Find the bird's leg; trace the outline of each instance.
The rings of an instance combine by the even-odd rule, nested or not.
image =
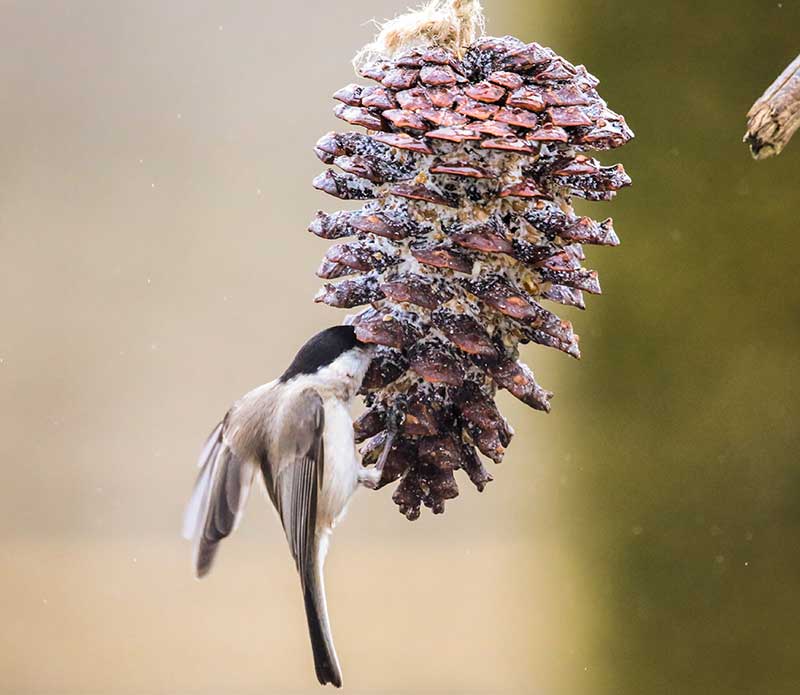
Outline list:
[[[404,411],[399,408],[392,406],[387,413],[386,422],[386,431],[387,435],[379,458],[375,465],[370,469],[361,470],[360,482],[366,487],[373,489],[377,489],[381,480],[384,467],[398,432],[405,418]]]

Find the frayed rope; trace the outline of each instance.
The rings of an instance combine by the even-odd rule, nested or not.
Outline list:
[[[484,33],[485,24],[482,7],[479,0],[433,0],[424,5],[378,25],[379,31],[374,40],[359,51],[353,59],[353,64],[356,70],[377,59],[390,58],[413,48],[436,46],[449,50],[460,57],[466,48]]]

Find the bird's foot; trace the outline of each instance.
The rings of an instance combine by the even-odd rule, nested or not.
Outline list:
[[[358,482],[365,487],[372,490],[377,490],[379,487],[382,475],[382,471],[375,468],[362,468],[358,474]]]
[[[404,410],[397,408],[391,408],[387,416],[386,429],[386,436],[381,453],[374,467],[367,469],[362,469],[359,473],[359,482],[369,489],[376,490],[380,487],[380,483],[382,479],[384,466],[391,451],[400,428],[405,419],[405,415]]]

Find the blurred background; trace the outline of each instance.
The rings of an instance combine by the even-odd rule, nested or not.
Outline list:
[[[337,207],[309,184],[321,167],[311,149],[320,134],[343,125],[332,116],[330,94],[353,79],[349,59],[374,33],[367,19],[393,16],[407,4],[383,0],[332,2],[98,0],[0,1],[0,505],[1,563],[0,692],[12,694],[317,693],[296,576],[276,520],[259,494],[206,582],[192,579],[189,546],[177,535],[200,444],[233,399],[281,371],[308,335],[342,317],[313,303],[314,271],[327,244],[304,231],[316,209]],[[500,398],[518,434],[494,481],[481,496],[466,485],[444,515],[407,523],[390,500],[391,490],[359,494],[335,536],[327,571],[330,608],[347,692],[587,695],[787,695],[800,692],[800,394],[799,141],[778,158],[755,164],[742,142],[746,110],[800,50],[800,2],[759,0],[558,2],[485,0],[489,33],[538,40],[599,75],[603,98],[627,117],[638,139],[603,159],[623,162],[635,181],[615,202],[591,204],[594,217],[613,216],[624,245],[617,249],[588,249],[590,265],[600,271],[605,294],[570,316],[582,336],[583,362],[529,347],[525,358],[556,397],[549,417]]]

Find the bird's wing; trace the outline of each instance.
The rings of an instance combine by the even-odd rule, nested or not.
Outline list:
[[[307,388],[283,407],[278,424],[275,446],[270,448],[270,460],[262,459],[261,466],[268,492],[278,511],[301,579],[310,638],[318,680],[323,684],[331,683],[340,688],[342,682],[341,671],[332,639],[326,603],[322,573],[322,557],[316,532],[318,496],[322,487],[324,468],[324,408],[321,396],[313,389]]]
[[[323,433],[324,429],[324,409],[321,397],[313,388],[304,390],[284,406],[279,419],[275,446],[270,447],[270,461],[262,460],[262,470],[267,488],[281,518],[288,542],[304,586],[314,571],[316,547],[315,534],[318,493],[322,484],[324,465]]]
[[[194,562],[196,575],[201,578],[210,570],[220,541],[227,536],[239,525],[255,471],[255,464],[237,456],[231,448],[226,437],[228,421],[228,416],[213,430],[203,449],[199,459],[200,472],[184,518],[183,536],[194,540]]]

